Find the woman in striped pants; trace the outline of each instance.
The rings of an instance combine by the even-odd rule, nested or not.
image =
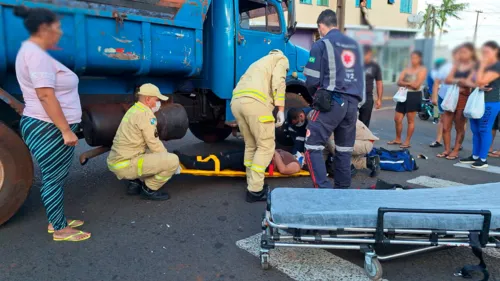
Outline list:
[[[78,139],[75,133],[81,120],[82,114],[78,91],[78,78],[72,71],[49,55],[46,50],[56,46],[62,34],[60,22],[55,13],[47,9],[39,8],[29,9],[23,6],[16,6],[14,10],[15,15],[24,19],[24,24],[30,34],[30,38],[23,43],[17,55],[15,68],[17,79],[23,94],[25,106],[20,124],[22,137],[36,160],[41,170],[42,178],[41,196],[49,222],[48,232],[53,234],[54,241],[81,241],[90,238],[90,233],[80,231],[74,228],[84,225],[82,220],[66,220],[63,203],[64,196],[63,185],[69,171]]]

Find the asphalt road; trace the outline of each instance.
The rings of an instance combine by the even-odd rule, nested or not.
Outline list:
[[[92,232],[92,239],[78,243],[66,243],[54,242],[46,231],[47,224],[39,193],[40,178],[37,174],[36,183],[27,201],[15,217],[0,228],[0,280],[17,281],[62,280],[232,280],[293,280],[279,270],[261,271],[258,259],[235,245],[236,241],[252,236],[260,231],[260,220],[265,205],[261,203],[250,204],[244,203],[245,179],[177,176],[166,186],[172,197],[170,201],[157,203],[125,195],[125,184],[117,180],[108,170],[105,164],[105,156],[99,156],[82,167],[76,159],[66,183],[65,204],[67,217],[86,220],[84,230]],[[416,133],[412,142],[412,155],[425,154],[429,160],[418,160],[420,169],[414,172],[402,173],[381,172],[380,178],[389,182],[408,185],[407,180],[423,175],[460,183],[471,184],[491,182],[500,182],[499,174],[454,167],[454,161],[438,159],[434,156],[442,150],[427,147],[435,135],[435,126],[429,121],[417,121]],[[476,262],[470,250],[465,248],[442,251],[405,258],[384,263],[384,278],[391,280],[461,280],[453,276],[453,272],[465,264]],[[243,142],[231,137],[224,143],[209,145],[200,142],[189,133],[181,140],[168,142],[167,147],[170,151],[177,149],[192,154],[243,146]],[[382,146],[394,136],[392,101],[385,101],[383,110],[374,112],[371,128],[381,139],[378,145]],[[311,187],[309,178],[268,180],[271,186]],[[333,251],[335,255],[362,267],[363,255],[355,251]],[[354,178],[353,187],[366,187],[375,183],[375,179],[368,178],[366,173],[361,172]],[[493,280],[500,278],[499,259],[488,256],[487,261],[491,270]],[[471,135],[468,131],[462,156],[467,156],[471,149]],[[82,143],[76,151],[81,152],[90,148]],[[500,166],[500,160],[492,159],[490,165]]]

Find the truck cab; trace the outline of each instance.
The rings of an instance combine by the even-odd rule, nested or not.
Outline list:
[[[190,106],[188,101],[181,102],[186,108],[190,117],[190,130],[198,138],[206,142],[214,142],[223,140],[229,135],[236,125],[235,119],[230,110],[232,91],[241,77],[252,63],[266,55],[273,49],[280,49],[287,56],[290,66],[287,76],[287,93],[299,94],[307,101],[312,101],[305,86],[305,79],[303,71],[309,55],[308,51],[291,43],[290,38],[294,35],[296,25],[293,0],[287,2],[275,0],[254,0],[220,1],[214,0],[204,23],[204,63],[201,75],[202,80],[195,80],[195,88],[202,91],[197,97],[196,105]],[[182,93],[177,93],[176,97],[182,99]]]

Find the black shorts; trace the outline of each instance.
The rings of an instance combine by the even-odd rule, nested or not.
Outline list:
[[[404,114],[412,112],[420,112],[421,110],[422,98],[422,91],[408,91],[407,94],[407,98],[405,102],[404,103],[400,103],[398,102],[396,106],[396,112],[402,113]]]

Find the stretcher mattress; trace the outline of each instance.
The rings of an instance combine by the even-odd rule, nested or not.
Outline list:
[[[452,187],[436,189],[390,190],[344,190],[301,188],[275,188],[271,194],[271,217],[273,222],[293,228],[311,229],[320,228],[376,228],[378,207],[396,208],[425,209],[478,210],[488,210],[492,212],[491,229],[500,229],[500,182],[481,185]],[[384,215],[384,228],[413,229],[466,230],[478,230],[482,228],[483,217],[479,215],[421,214],[406,213],[389,213]]]

